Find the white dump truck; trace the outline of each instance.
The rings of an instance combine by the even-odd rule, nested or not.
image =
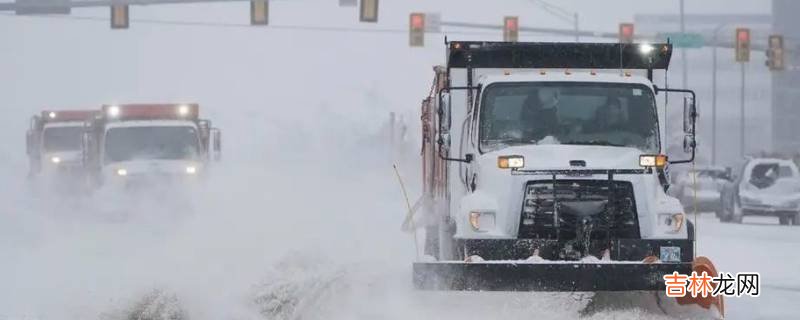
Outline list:
[[[431,90],[422,105],[423,149],[423,194],[413,218],[413,226],[425,239],[420,260],[413,264],[413,282],[416,288],[426,290],[517,291],[665,291],[664,274],[697,272],[717,273],[708,258],[694,256],[694,230],[678,200],[668,195],[667,165],[694,161],[695,94],[691,90],[665,89],[653,84],[653,74],[667,69],[673,48],[665,44],[469,42],[455,41],[447,43],[446,65],[436,67]],[[684,103],[684,160],[666,158],[665,112],[655,98],[665,95]],[[723,310],[721,297],[677,299],[678,304],[695,304],[721,315]]]
[[[220,131],[211,127],[211,121],[200,119],[198,104],[124,104],[120,105],[104,105],[100,113],[88,124],[83,143],[84,162],[91,177],[90,182],[94,189],[147,189],[159,186],[178,184],[199,180],[205,173],[211,160],[219,160],[221,148]]]
[[[81,139],[84,128],[84,123],[90,119],[97,112],[93,110],[46,110],[31,118],[30,127],[26,135],[26,147],[30,165],[28,177],[36,183],[46,184],[60,192],[73,192],[80,191],[85,172],[81,160]]]

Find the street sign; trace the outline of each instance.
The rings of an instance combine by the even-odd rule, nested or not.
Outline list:
[[[656,36],[663,41],[665,41],[668,39],[674,48],[700,48],[705,45],[705,41],[702,35],[697,33],[685,33],[676,32],[672,33],[660,33]]]
[[[15,0],[15,4],[19,7],[14,11],[18,15],[36,15],[59,14],[70,14],[71,10],[70,5],[71,0]]]

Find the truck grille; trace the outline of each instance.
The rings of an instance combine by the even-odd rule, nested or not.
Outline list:
[[[548,239],[571,240],[578,238],[585,239],[636,239],[640,238],[636,206],[632,184],[626,181],[604,180],[543,180],[539,181],[530,181],[526,186],[518,238],[529,239]]]

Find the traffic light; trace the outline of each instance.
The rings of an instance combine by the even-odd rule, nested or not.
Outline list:
[[[634,24],[630,23],[620,23],[619,26],[619,42],[622,43],[633,43],[634,37]]]
[[[518,20],[519,20],[517,16],[506,16],[504,18],[503,37],[504,41],[509,42],[517,42],[519,38],[519,27]]]
[[[409,23],[409,45],[412,47],[424,47],[425,27],[425,13],[411,13]]]
[[[111,5],[111,16],[110,23],[112,29],[129,29],[129,5]]]
[[[250,15],[251,25],[268,25],[269,11],[268,9],[269,5],[268,0],[250,0]]]
[[[361,0],[360,7],[360,21],[363,22],[373,22],[373,23],[378,21],[378,0]]]
[[[750,29],[746,28],[736,28],[735,51],[735,62],[749,62],[750,58],[750,40],[751,42],[750,33]]]
[[[770,35],[768,39],[768,49],[766,50],[767,58],[766,64],[771,71],[775,71],[784,70],[785,67],[784,62],[784,49],[783,36],[779,35]]]

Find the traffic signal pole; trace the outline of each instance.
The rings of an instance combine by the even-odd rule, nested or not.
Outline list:
[[[717,143],[716,134],[717,136],[716,125],[716,118],[717,96],[717,35],[716,30],[713,37],[712,56],[712,95],[711,126],[712,130],[711,139],[711,166],[716,165]]]
[[[745,126],[746,123],[745,118],[745,73],[745,62],[740,62],[741,72],[741,80],[740,103],[740,153],[742,158],[746,157],[746,153],[745,149],[746,145],[745,141],[746,137],[745,135],[746,131]]]

